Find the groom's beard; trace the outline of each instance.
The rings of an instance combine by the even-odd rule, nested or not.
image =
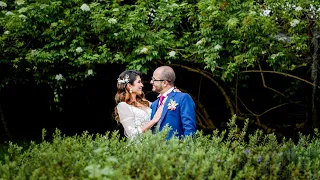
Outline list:
[[[152,91],[159,93],[163,90],[163,87],[161,85],[160,87],[154,86],[154,90]]]

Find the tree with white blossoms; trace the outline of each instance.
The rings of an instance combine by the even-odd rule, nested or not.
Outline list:
[[[198,3],[199,10],[198,14],[199,26],[199,40],[196,44],[197,53],[193,54],[200,60],[202,58],[206,69],[210,69],[216,77],[220,77],[225,80],[236,82],[233,94],[236,98],[235,102],[229,104],[232,113],[241,114],[238,110],[238,102],[237,91],[237,81],[239,80],[250,72],[254,72],[261,73],[261,78],[263,86],[277,94],[284,97],[287,102],[271,107],[264,112],[259,113],[254,113],[247,108],[247,106],[243,105],[249,113],[257,119],[257,124],[260,124],[259,118],[264,114],[278,107],[295,102],[286,100],[290,96],[268,86],[264,78],[264,73],[275,73],[280,76],[285,75],[304,83],[308,83],[314,87],[313,100],[316,101],[316,93],[319,88],[318,83],[319,79],[318,64],[318,48],[320,7],[318,1],[303,0],[291,1],[279,0],[251,1],[223,1],[203,0]],[[312,78],[305,79],[290,74],[301,70],[306,71],[312,68]],[[318,127],[316,120],[316,110],[315,103],[313,103],[313,127]],[[292,92],[297,87],[295,83],[291,88]]]
[[[40,1],[32,2],[19,0],[12,3],[2,0],[0,4],[0,57],[1,71],[1,75],[7,77],[1,82],[2,86],[23,78],[19,77],[19,72],[27,73],[34,78],[37,83],[49,84],[57,95],[66,87],[78,81],[82,81],[89,76],[94,75],[95,67],[101,64],[117,63],[126,64],[128,68],[138,70],[146,73],[151,65],[158,64],[169,64],[190,70],[210,79],[219,89],[225,99],[231,115],[235,114],[239,116],[243,115],[239,109],[245,107],[238,105],[237,88],[238,82],[246,76],[250,76],[250,72],[261,73],[261,79],[265,87],[287,99],[288,95],[267,86],[264,80],[264,73],[275,73],[288,76],[305,83],[311,83],[314,87],[314,99],[317,93],[319,75],[317,71],[318,55],[317,51],[320,7],[318,1],[304,0],[289,1],[281,0],[270,0],[260,1],[248,0],[244,1],[206,0],[187,0],[183,1],[169,0],[140,0],[133,4],[119,3],[115,1],[86,1],[86,3],[77,0],[59,1]],[[308,68],[312,69],[312,78],[306,79],[293,75],[297,71],[302,70],[308,72]],[[278,106],[276,106],[259,113],[251,113],[257,120],[256,124],[261,125],[258,118]],[[225,81],[226,86],[231,84],[230,88],[225,89],[219,84],[219,80]],[[6,76],[6,72],[10,72],[11,76]]]
[[[291,71],[304,66],[307,67],[310,72],[310,79],[313,85],[312,98],[312,123],[313,127],[320,128],[320,122],[318,119],[318,109],[320,108],[319,99],[319,88],[320,90],[319,82],[320,78],[319,67],[319,54],[320,22],[320,1],[309,0],[303,1],[302,0],[289,2],[283,1],[268,0],[266,3],[267,7],[271,9],[273,13],[270,18],[278,27],[278,32],[284,34],[284,39],[279,41],[284,42],[281,50],[277,49],[273,50],[267,61],[278,71],[282,71],[284,70]],[[288,68],[282,69],[284,64]]]

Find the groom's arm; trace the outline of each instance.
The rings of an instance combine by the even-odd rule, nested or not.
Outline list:
[[[180,107],[181,120],[184,132],[183,136],[193,135],[196,131],[196,119],[195,108],[195,104],[190,95],[189,94],[185,94],[181,102]]]

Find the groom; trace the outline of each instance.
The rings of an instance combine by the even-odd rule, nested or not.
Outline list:
[[[168,140],[176,132],[176,136],[180,137],[191,135],[195,133],[196,129],[196,125],[195,104],[189,94],[184,93],[180,92],[174,92],[174,83],[176,78],[174,70],[168,66],[161,66],[154,71],[153,76],[150,82],[152,85],[152,91],[159,93],[158,99],[152,103],[151,107],[152,109],[151,120],[155,113],[158,106],[164,104],[164,107],[161,118],[156,126],[161,131],[165,125],[169,125],[171,129],[167,137]]]

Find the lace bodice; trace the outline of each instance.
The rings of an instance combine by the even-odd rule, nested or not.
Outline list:
[[[141,127],[150,121],[151,115],[151,111],[152,111],[150,107],[147,107],[146,110],[141,109],[128,104],[124,102],[120,102],[117,106],[118,114],[119,114],[120,122],[124,128],[125,136],[128,137],[134,137],[142,133]]]

